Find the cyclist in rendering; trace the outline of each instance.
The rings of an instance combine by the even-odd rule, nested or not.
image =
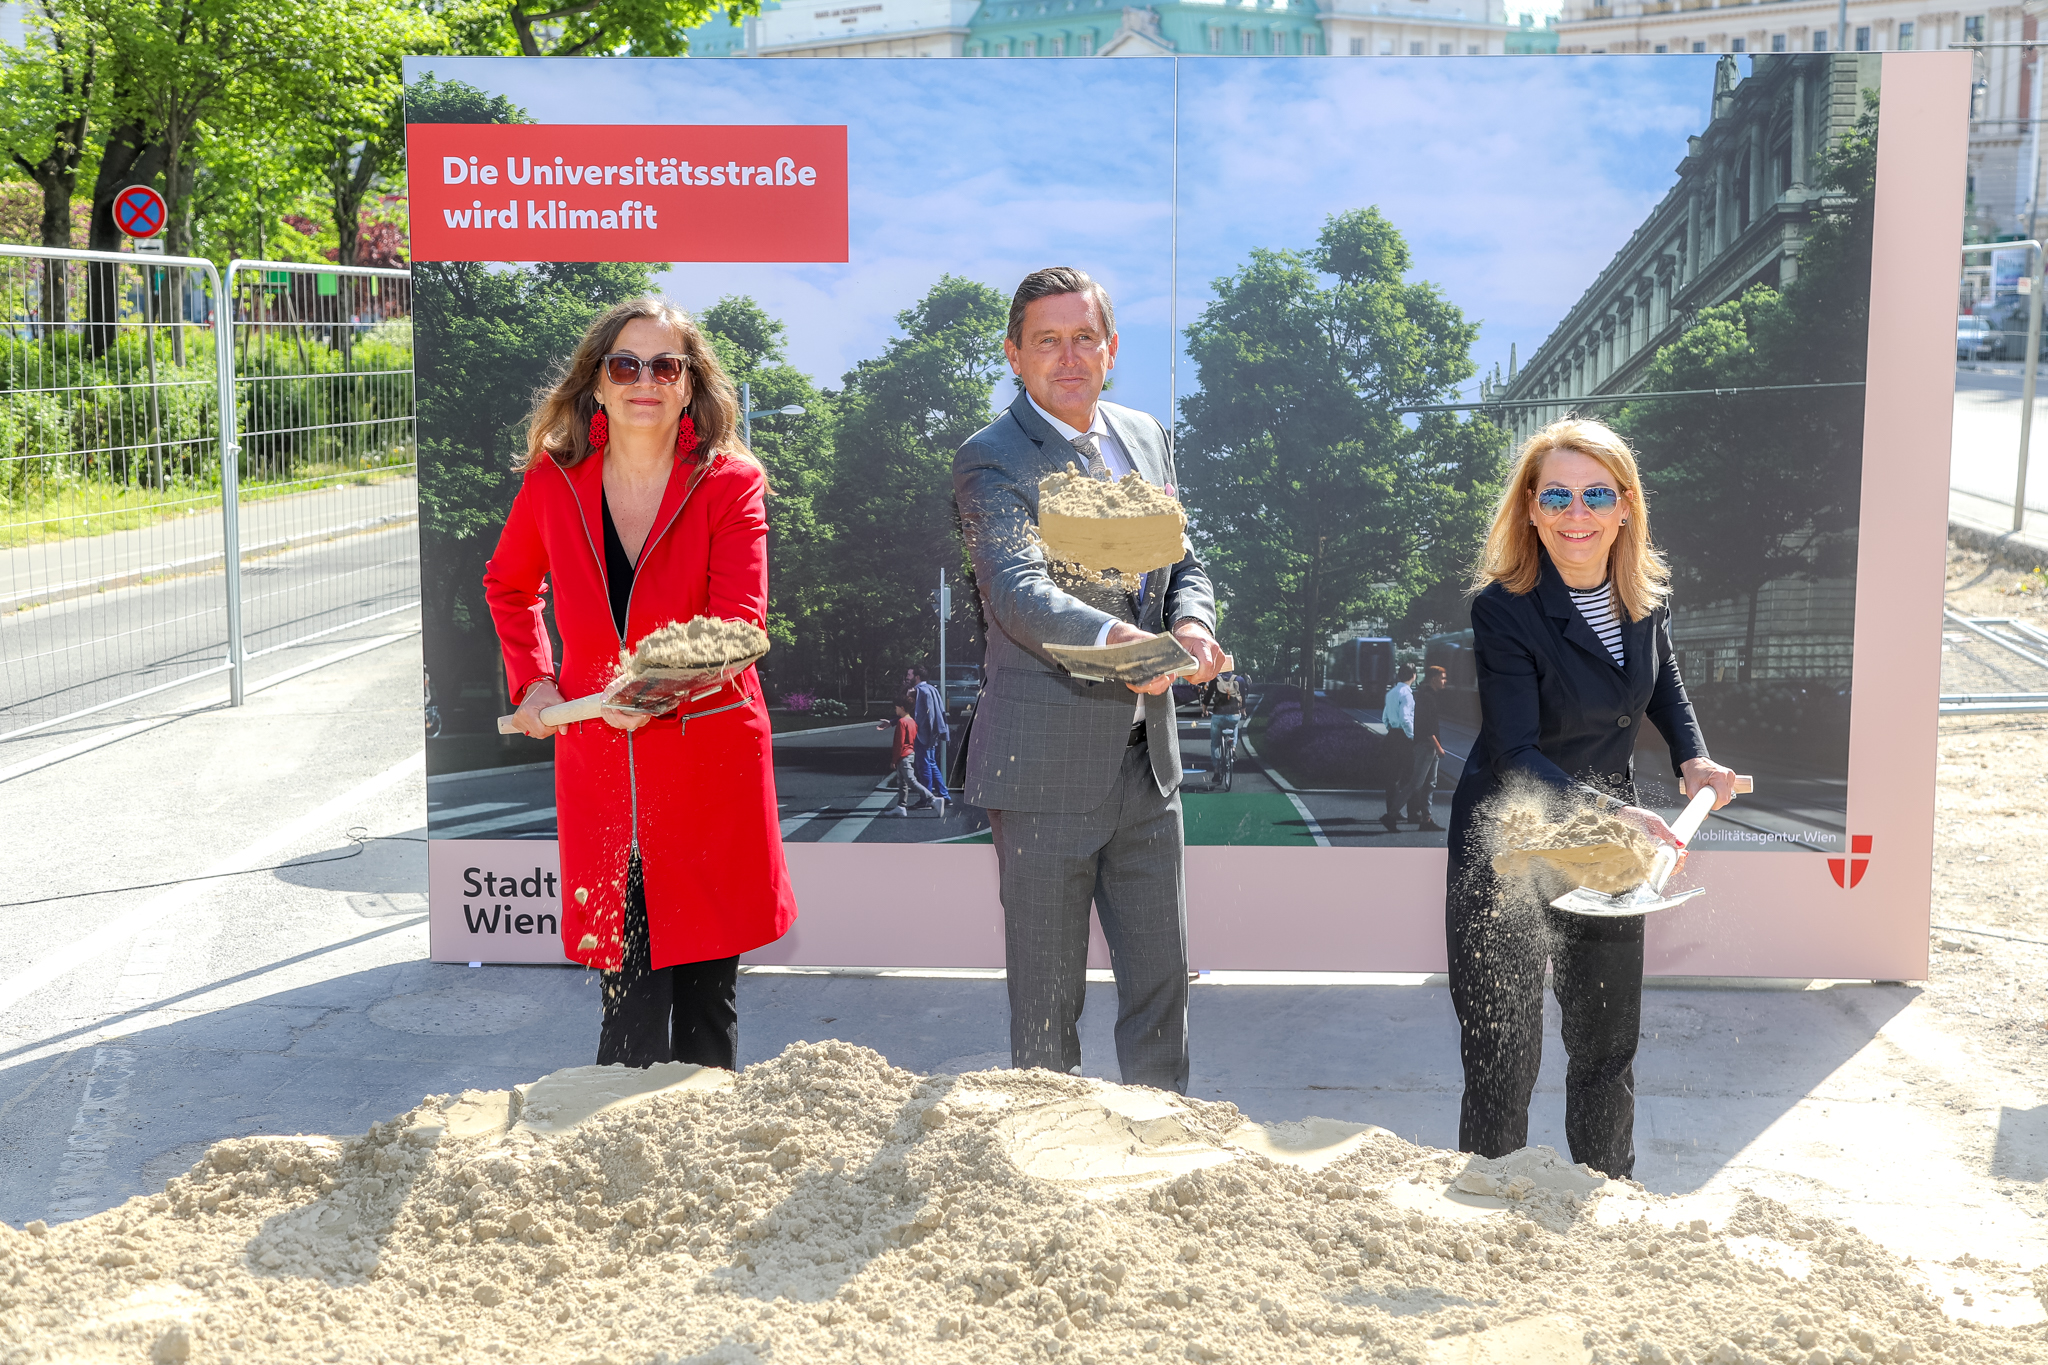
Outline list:
[[[1229,740],[1228,750],[1233,756],[1244,709],[1244,678],[1238,674],[1220,674],[1205,685],[1200,694],[1200,713],[1209,720],[1210,758],[1208,784],[1211,790],[1227,784],[1228,776],[1225,739]]]

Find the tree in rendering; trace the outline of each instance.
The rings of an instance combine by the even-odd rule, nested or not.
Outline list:
[[[1181,402],[1184,423],[1179,464],[1187,500],[1212,573],[1229,601],[1232,642],[1266,671],[1301,676],[1309,708],[1321,653],[1336,630],[1358,618],[1399,619],[1436,584],[1461,576],[1483,531],[1483,509],[1495,494],[1503,436],[1483,419],[1460,423],[1444,415],[1408,421],[1401,409],[1443,401],[1475,370],[1469,354],[1478,328],[1431,283],[1407,280],[1413,258],[1400,232],[1373,207],[1332,216],[1310,250],[1256,250],[1235,274],[1215,282],[1213,299],[1186,334],[1201,386]]]

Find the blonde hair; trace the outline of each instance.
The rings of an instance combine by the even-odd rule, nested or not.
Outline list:
[[[548,388],[538,393],[529,419],[526,451],[517,467],[522,474],[549,457],[565,468],[577,464],[591,453],[588,429],[599,407],[596,395],[602,359],[613,350],[624,327],[636,319],[652,319],[676,332],[692,395],[685,410],[693,425],[706,468],[713,454],[725,453],[759,464],[738,437],[739,401],[736,388],[723,370],[710,343],[690,315],[666,300],[644,295],[616,303],[598,315]]]
[[[1535,432],[1521,447],[1505,485],[1474,576],[1473,592],[1496,583],[1517,596],[1532,591],[1540,578],[1541,543],[1530,506],[1530,497],[1537,489],[1544,458],[1555,450],[1573,450],[1599,462],[1624,496],[1619,507],[1625,519],[1609,552],[1609,574],[1618,600],[1630,621],[1640,620],[1665,601],[1671,584],[1668,565],[1651,540],[1647,503],[1635,457],[1626,440],[1602,422],[1569,415]]]

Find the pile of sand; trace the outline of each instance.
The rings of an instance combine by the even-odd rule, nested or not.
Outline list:
[[[1114,482],[1093,478],[1075,467],[1046,476],[1039,485],[1038,531],[1050,556],[1094,571],[1138,575],[1178,563],[1185,553],[1186,518],[1178,500],[1133,472]]]
[[[1492,864],[1496,873],[1506,877],[1532,877],[1549,870],[1570,883],[1608,894],[1630,890],[1647,880],[1658,844],[1635,823],[1608,812],[1588,807],[1576,809],[1558,819],[1540,800],[1507,800],[1499,803]]]
[[[621,655],[621,666],[638,675],[652,671],[682,672],[718,668],[737,662],[750,662],[765,655],[770,645],[766,632],[750,622],[701,616],[686,622],[672,622],[644,636],[636,652]]]
[[[859,1047],[802,1043],[737,1078],[687,1067],[571,1069],[517,1090],[439,1097],[358,1137],[226,1140],[160,1194],[69,1225],[0,1231],[0,1357],[7,1361],[461,1361],[636,1362],[1104,1360],[1282,1362],[1307,1360],[1732,1365],[2048,1359],[2041,1333],[1950,1322],[1895,1258],[1855,1232],[1751,1198],[1718,1233],[1634,1186],[1605,1181],[1539,1147],[1494,1162],[1412,1146],[1374,1128],[1328,1122],[1248,1125],[1234,1107],[1038,1071],[920,1078]]]

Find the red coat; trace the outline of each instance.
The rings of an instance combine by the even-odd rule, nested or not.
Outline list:
[[[684,717],[744,700],[744,705],[699,719],[656,718],[630,735],[599,720],[568,726],[554,740],[565,954],[596,969],[619,968],[627,858],[637,839],[646,893],[653,967],[729,957],[779,939],[797,916],[780,838],[770,724],[755,669],[750,668],[730,686],[680,708]],[[567,699],[600,692],[616,670],[621,644],[610,612],[603,558],[602,459],[595,455],[566,470],[547,458],[526,474],[483,580],[514,697],[536,678],[554,674]],[[765,478],[756,464],[721,454],[691,489],[696,465],[677,462],[638,563],[628,613],[627,648],[664,624],[705,615],[764,624],[767,598]],[[542,618],[550,588],[565,656],[558,671]]]

